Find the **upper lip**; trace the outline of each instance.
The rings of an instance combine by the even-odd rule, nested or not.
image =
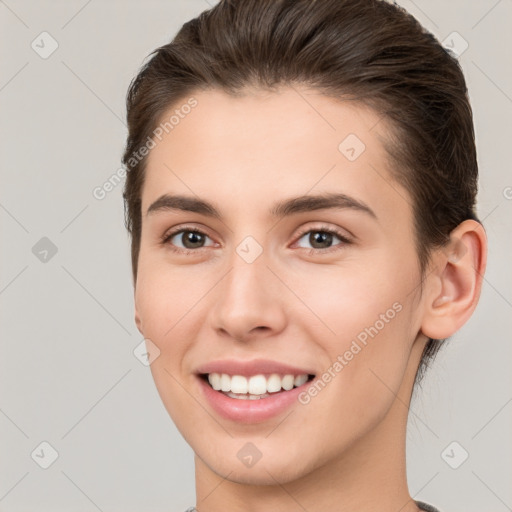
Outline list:
[[[245,361],[244,360],[219,360],[206,363],[197,368],[196,372],[199,374],[220,373],[221,374],[249,376],[261,374],[276,374],[285,375],[289,374],[293,375],[314,374],[310,369],[296,367],[275,361],[262,359],[257,359]]]

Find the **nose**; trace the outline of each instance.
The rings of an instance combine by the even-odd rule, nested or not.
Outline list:
[[[285,306],[284,301],[286,296],[282,284],[272,271],[267,266],[268,262],[263,254],[250,264],[235,254],[232,260],[231,269],[215,288],[214,304],[210,312],[210,319],[211,325],[218,334],[231,337],[236,340],[243,342],[258,338],[274,336],[283,330],[286,324]]]

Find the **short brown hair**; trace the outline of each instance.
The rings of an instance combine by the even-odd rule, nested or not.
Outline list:
[[[383,143],[389,155],[393,177],[409,191],[412,201],[418,258],[423,278],[433,249],[445,246],[452,230],[465,219],[477,219],[475,212],[478,172],[472,114],[463,73],[458,62],[415,18],[400,7],[382,0],[222,0],[217,5],[184,24],[171,42],[155,50],[130,85],[127,96],[128,137],[123,159],[127,172],[124,194],[126,226],[130,234],[133,277],[136,282],[141,233],[141,197],[146,159],[134,160],[132,156],[152,135],[162,116],[169,108],[195,91],[218,89],[231,94],[240,94],[248,86],[271,90],[281,85],[303,84],[333,98],[349,98],[369,106],[393,127],[392,134]],[[426,345],[418,375],[422,373],[439,348],[441,340],[430,339]]]

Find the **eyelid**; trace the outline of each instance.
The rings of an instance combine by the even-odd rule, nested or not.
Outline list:
[[[298,234],[294,238],[295,240],[292,245],[296,245],[301,238],[306,234],[310,232],[327,232],[339,238],[341,243],[332,246],[324,249],[318,248],[301,248],[308,250],[310,254],[319,253],[326,254],[341,249],[347,245],[352,244],[355,237],[350,232],[350,235],[345,234],[340,228],[328,226],[328,225],[323,224],[319,226],[308,226],[301,228]]]
[[[337,227],[333,227],[323,223],[324,224],[313,226],[309,225],[305,227],[300,228],[299,233],[294,238],[300,238],[305,234],[312,231],[323,232],[327,232],[335,234],[341,238],[348,240],[355,239],[354,235],[347,230],[343,230]]]
[[[181,225],[181,224],[168,230],[162,235],[160,239],[162,244],[164,245],[168,244],[171,245],[169,242],[171,238],[182,232],[194,232],[199,233],[209,238],[213,241],[213,238],[207,233],[207,229],[202,227],[200,228],[195,226],[187,225]],[[178,251],[198,251],[207,247],[202,247],[194,249],[186,249],[172,247]]]

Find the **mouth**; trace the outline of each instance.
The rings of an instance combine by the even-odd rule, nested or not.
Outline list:
[[[196,369],[196,375],[200,390],[213,413],[223,418],[239,424],[252,424],[263,423],[285,412],[299,401],[300,395],[315,377],[315,373],[308,369],[288,365],[268,360],[259,360],[245,361],[225,360],[208,363]]]
[[[243,360],[226,359],[213,361],[196,368],[195,372],[199,389],[213,414],[237,423],[248,424],[261,423],[280,415],[298,402],[299,396],[315,376],[315,372],[310,368],[291,365],[272,360],[263,359]]]
[[[257,400],[266,399],[276,395],[281,394],[302,386],[314,379],[315,375],[303,373],[297,374],[283,374],[273,373],[269,374],[241,375],[232,375],[225,373],[212,372],[199,374],[199,377],[213,390],[221,393],[227,397],[239,400]]]

